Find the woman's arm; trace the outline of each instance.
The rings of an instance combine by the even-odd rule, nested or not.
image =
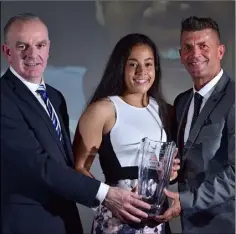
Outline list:
[[[82,115],[78,123],[73,143],[73,150],[75,161],[75,169],[90,177],[93,177],[89,171],[100,146],[102,139],[102,135],[106,133],[111,129],[114,124],[115,120],[114,108],[112,103],[107,99],[105,99],[91,104],[85,111]]]

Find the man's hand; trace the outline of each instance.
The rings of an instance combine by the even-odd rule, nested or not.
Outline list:
[[[114,216],[118,217],[121,221],[125,222],[129,221],[138,223],[141,222],[142,217],[143,218],[147,218],[148,214],[140,210],[139,208],[148,210],[152,207],[150,205],[140,200],[141,197],[133,192],[120,188],[114,187],[110,187],[107,195],[103,203],[103,205],[107,207],[113,214]]]
[[[175,217],[179,216],[181,209],[179,197],[179,193],[177,192],[172,192],[166,189],[164,189],[164,191],[167,196],[168,197],[172,199],[172,203],[171,207],[167,209],[163,215],[157,216],[154,219],[159,222],[166,222],[170,220]]]
[[[170,181],[172,181],[177,178],[178,174],[178,170],[180,169],[180,164],[179,166],[180,162],[180,159],[178,158],[176,158],[178,151],[178,149],[176,149],[174,158],[173,163],[172,170],[171,174]]]

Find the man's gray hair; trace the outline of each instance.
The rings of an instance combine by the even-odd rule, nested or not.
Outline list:
[[[21,13],[23,14],[19,14],[14,16],[9,19],[4,28],[4,42],[7,43],[7,35],[9,31],[9,30],[12,25],[13,24],[18,21],[25,22],[37,20],[41,22],[46,26],[46,25],[43,21],[42,19],[41,19],[37,16],[31,13]]]

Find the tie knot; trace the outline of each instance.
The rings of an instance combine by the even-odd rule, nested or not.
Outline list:
[[[203,96],[196,92],[195,91],[194,97],[195,101],[200,102],[202,102]]]
[[[42,84],[40,84],[37,90],[38,91],[42,91],[40,90],[46,91],[45,86]]]
[[[46,97],[47,97],[46,89],[44,85],[42,84],[41,83],[36,91],[38,93],[45,98]]]
[[[46,93],[46,89],[42,83],[41,85],[39,85],[38,89],[36,91],[37,93],[42,94]]]

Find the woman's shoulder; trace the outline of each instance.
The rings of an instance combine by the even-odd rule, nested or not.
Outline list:
[[[102,98],[92,103],[87,107],[90,108],[95,109],[110,110],[108,109],[112,108],[113,105],[111,100],[107,97],[106,98]]]
[[[109,98],[102,98],[88,105],[88,106],[84,112],[82,116],[91,116],[89,117],[96,116],[98,118],[104,118],[108,117],[113,114],[114,110],[113,105]]]

